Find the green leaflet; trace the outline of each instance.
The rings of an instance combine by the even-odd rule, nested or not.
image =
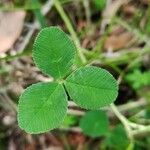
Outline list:
[[[68,92],[73,101],[81,107],[87,109],[98,109],[101,107],[103,107],[112,103],[116,98],[118,94],[118,86],[116,81],[112,75],[107,71],[103,69],[97,67],[93,67],[92,66],[88,67],[83,67],[79,69],[78,69],[69,76],[66,80],[65,85]]]
[[[124,150],[129,150],[127,149],[130,143],[130,142],[127,136],[123,126],[120,124],[116,126],[113,130],[113,131],[110,132],[110,134],[106,139],[106,143],[110,149],[121,150],[119,149]]]
[[[109,121],[107,116],[105,112],[101,111],[92,111],[88,112],[81,118],[80,123],[80,127],[83,131],[83,133],[92,137],[98,137],[104,135],[106,135],[108,133]]]
[[[107,1],[105,0],[92,0],[92,4],[93,4],[96,10],[103,10],[105,7]]]
[[[53,76],[55,78],[63,78],[70,70],[72,65],[73,65],[76,49],[75,45],[74,44],[71,40],[68,35],[63,32],[60,28],[56,27],[48,27],[50,28],[45,28],[42,30],[41,30],[36,39],[34,44],[33,51],[33,58],[36,64],[43,73]]]
[[[39,83],[31,86],[24,91],[20,98],[19,105],[18,118],[19,126],[27,132],[30,133],[35,133],[33,134],[42,133],[51,130],[59,126],[64,119],[65,116],[67,111],[67,97],[64,89],[62,85],[55,83]]]
[[[27,132],[36,134],[45,132],[53,129],[58,127],[64,119],[67,111],[67,95],[62,84],[63,84],[66,88],[68,92],[70,97],[80,106],[84,108],[91,109],[98,109],[111,103],[115,100],[118,94],[118,86],[116,81],[110,73],[103,69],[96,67],[83,67],[77,70],[67,77],[65,81],[64,80],[63,78],[67,76],[70,71],[73,64],[76,49],[75,46],[68,36],[62,30],[57,27],[52,27],[48,28],[44,28],[38,35],[35,41],[34,45],[33,54],[33,58],[36,64],[43,73],[53,76],[56,82],[63,81],[65,82],[60,84],[58,83],[41,83],[35,84],[26,89],[22,95],[19,100],[18,111],[18,122],[19,126]],[[91,131],[88,135],[97,136],[102,135],[107,128],[97,128],[101,124],[97,123],[99,124],[90,129]],[[94,111],[97,117],[94,119],[99,119],[100,116],[105,121],[100,123],[102,124],[107,124],[106,116],[102,112],[98,112]],[[85,129],[81,122],[81,127]],[[91,116],[95,114],[90,113]],[[60,78],[62,80],[56,80]],[[96,135],[96,130],[98,131]]]

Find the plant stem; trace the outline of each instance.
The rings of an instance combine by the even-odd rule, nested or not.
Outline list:
[[[34,14],[36,17],[41,28],[43,28],[47,26],[46,20],[43,14],[42,14],[40,9],[38,8],[39,9],[35,9],[33,10]],[[40,5],[39,0],[32,0],[31,3],[31,4]]]
[[[61,138],[64,144],[66,150],[71,150],[71,148],[65,135],[66,134],[62,134]]]
[[[132,133],[135,137],[136,136],[140,134],[143,134],[149,132],[150,132],[150,125],[144,127],[142,127],[136,130],[132,131]]]
[[[142,34],[138,29],[132,27],[127,23],[121,19],[117,17],[115,17],[114,20],[115,22],[122,26],[126,29],[132,33],[142,42],[146,42],[148,45],[149,46],[150,45],[149,41],[150,43],[150,38],[146,35]]]
[[[5,92],[4,93],[0,93],[0,97],[3,101],[3,98],[5,100],[4,103],[4,105],[6,101],[7,103],[7,104],[10,109],[11,111],[12,109],[12,111],[15,115],[17,111],[17,107],[15,103],[9,98]]]
[[[131,132],[132,130],[129,123],[128,119],[122,115],[119,111],[117,107],[113,102],[110,106],[115,115],[116,115],[123,125],[126,131],[127,135],[131,142],[132,144],[134,139],[132,133]],[[118,85],[121,83],[122,78],[122,74],[121,74],[118,79],[117,81]],[[121,81],[120,79],[121,76]]]
[[[91,14],[89,4],[89,0],[82,0],[84,8],[85,8],[85,13],[88,26],[89,28],[91,24]]]
[[[82,63],[85,64],[86,63],[86,59],[81,49],[82,49],[80,45],[80,42],[76,34],[76,33],[73,28],[68,16],[67,15],[62,7],[60,2],[58,1],[60,0],[54,0],[54,5],[59,13],[65,24],[72,37],[73,41],[74,41],[77,48],[79,57]]]
[[[131,129],[129,125],[128,120],[120,113],[115,105],[116,104],[111,104],[110,106],[112,110],[118,118],[122,123],[124,125],[128,138],[132,141],[133,141],[133,137],[131,133]]]

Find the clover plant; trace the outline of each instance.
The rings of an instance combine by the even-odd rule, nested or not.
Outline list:
[[[36,134],[46,132],[58,127],[63,121],[67,113],[68,100],[68,96],[78,105],[83,108],[91,110],[97,110],[114,102],[118,94],[118,87],[117,83],[115,79],[109,72],[104,69],[92,66],[87,66],[78,68],[73,71],[73,66],[76,55],[76,47],[70,37],[59,28],[57,27],[51,27],[42,29],[35,40],[33,48],[33,59],[37,67],[45,74],[54,78],[54,82],[43,83],[43,82],[31,85],[24,91],[19,100],[18,111],[18,122],[20,127],[24,130],[29,133]]]

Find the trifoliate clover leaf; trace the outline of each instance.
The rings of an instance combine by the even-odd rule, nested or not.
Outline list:
[[[103,69],[96,67],[83,67],[78,69],[70,75],[66,77],[70,71],[73,64],[76,49],[75,46],[69,37],[62,30],[57,27],[52,27],[48,28],[44,28],[38,35],[35,41],[34,45],[33,54],[33,58],[36,64],[43,73],[53,76],[56,82],[57,83],[41,83],[35,84],[26,89],[22,95],[19,100],[18,113],[18,122],[19,126],[27,132],[35,134],[45,132],[53,129],[59,126],[63,120],[66,114],[67,110],[67,98],[66,89],[73,101],[83,108],[90,109],[98,109],[111,103],[116,99],[118,92],[118,86],[116,81],[112,75],[107,71]],[[66,90],[62,87],[65,86]]]

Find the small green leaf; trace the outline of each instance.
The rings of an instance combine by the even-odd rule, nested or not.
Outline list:
[[[71,40],[68,35],[63,32],[60,28],[56,27],[52,27],[48,28],[44,28],[38,35],[35,41],[33,51],[33,58],[36,64],[43,73],[53,76],[55,78],[63,78],[70,70],[72,65],[73,65],[75,54],[76,48],[74,44]]]
[[[134,69],[133,72],[127,74],[125,78],[133,88],[133,89],[138,90],[140,89],[141,91],[142,88],[150,85],[150,71],[140,72],[142,71],[138,69]]]
[[[103,10],[106,4],[106,0],[92,0],[92,4],[93,4],[96,10]]]
[[[77,116],[67,115],[64,120],[63,125],[62,123],[62,127],[70,127],[75,125],[75,123],[76,125],[78,121],[78,117]]]
[[[68,92],[73,101],[81,107],[87,109],[99,109],[99,108],[110,104],[115,101],[116,98],[118,94],[118,86],[116,81],[114,77],[107,71],[103,69],[96,67],[90,66],[92,67],[82,67],[71,74],[66,80],[65,85]]]
[[[83,133],[92,137],[98,137],[104,135],[106,135],[108,132],[109,125],[109,121],[107,116],[105,112],[101,111],[89,111],[91,112],[87,112],[80,121],[80,126],[83,131]]]
[[[55,83],[39,83],[31,86],[24,91],[20,98],[18,108],[19,108],[18,113],[18,120],[19,126],[27,132],[30,133],[35,133],[33,134],[42,133],[51,130],[59,126],[64,119],[65,116],[67,111],[67,97],[64,89],[62,85]]]
[[[107,136],[106,143],[109,147],[114,149],[118,150],[122,149],[120,150],[126,150],[130,143],[127,136],[123,126],[119,124],[119,125],[116,126],[110,134],[110,135],[108,138]]]

